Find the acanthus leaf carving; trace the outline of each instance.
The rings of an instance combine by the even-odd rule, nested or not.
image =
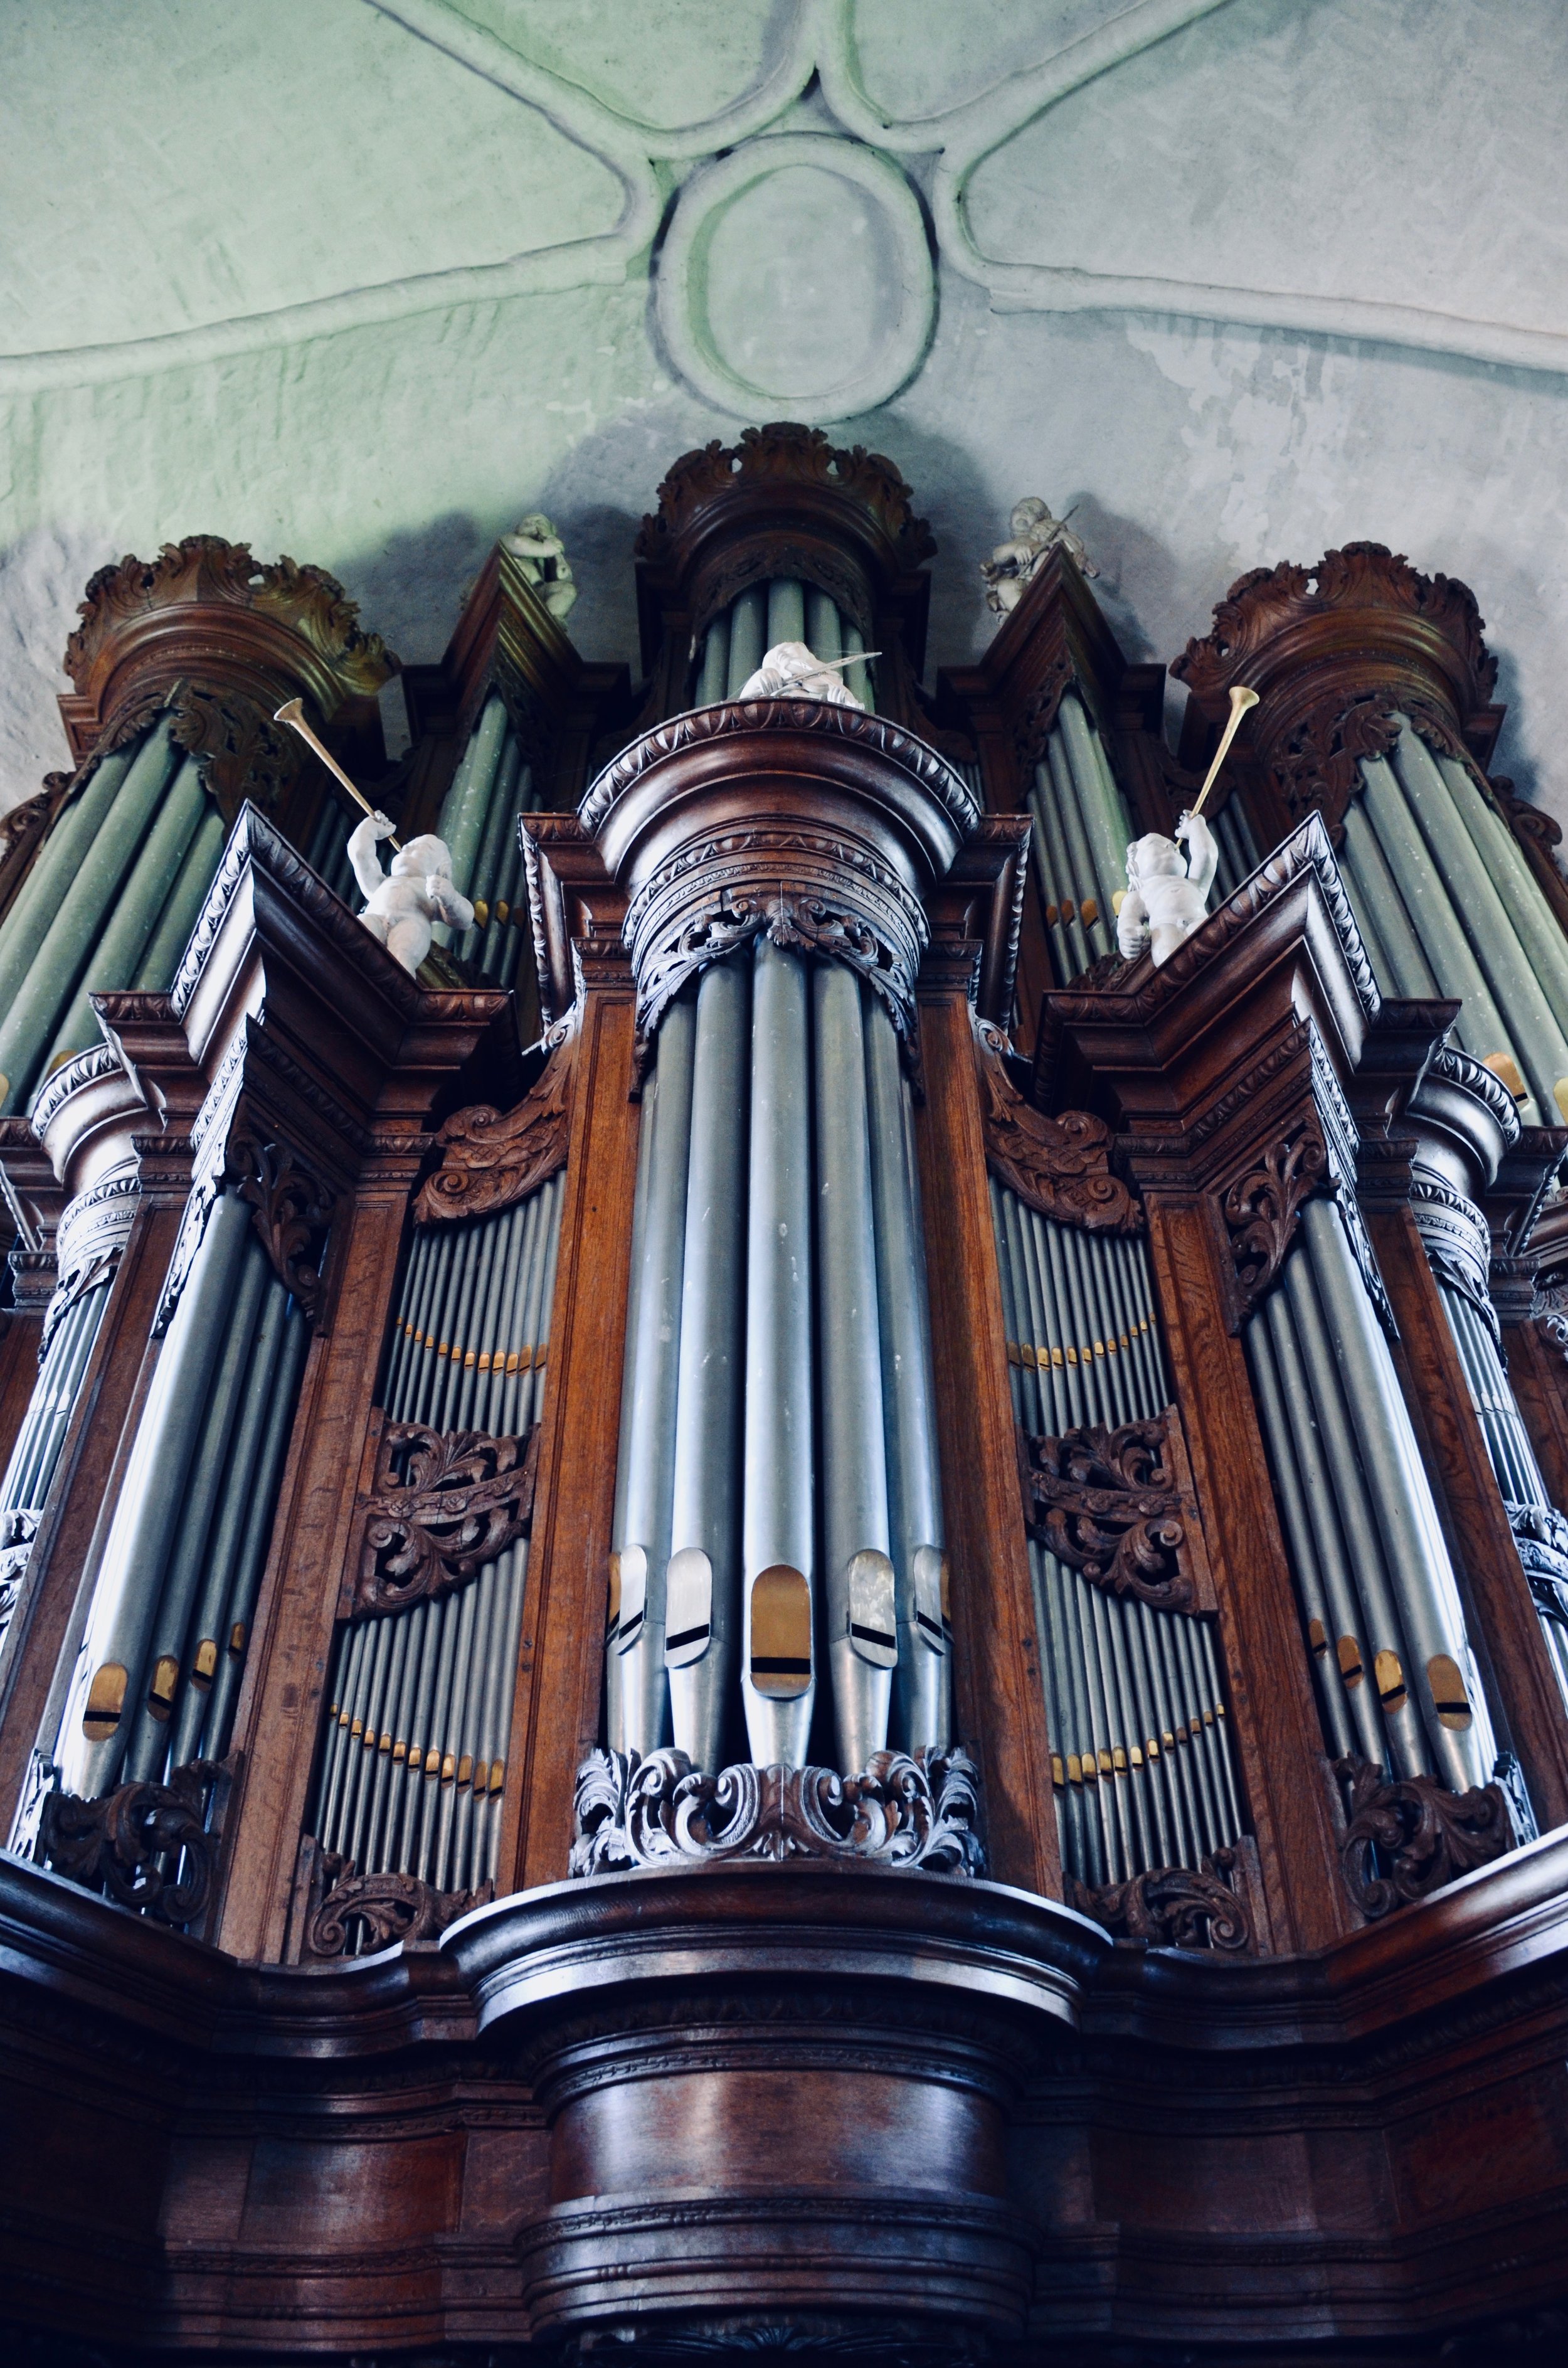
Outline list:
[[[576,1030],[575,1016],[570,1015],[549,1032],[546,1065],[531,1089],[510,1111],[501,1112],[485,1104],[456,1110],[442,1125],[436,1138],[441,1163],[420,1188],[413,1210],[415,1224],[466,1219],[504,1210],[525,1199],[564,1165],[567,1154]]]
[[[472,1890],[439,1891],[418,1877],[392,1871],[360,1876],[353,1861],[332,1853],[322,1853],[319,1866],[325,1890],[309,1911],[301,1952],[306,1961],[331,1962],[348,1954],[351,1939],[358,1943],[355,1953],[371,1953],[396,1944],[434,1941],[460,1918],[494,1898],[494,1884],[487,1881]]]
[[[1191,1611],[1197,1597],[1192,1574],[1192,1542],[1197,1532],[1196,1507],[1174,1450],[1177,1418],[1174,1406],[1158,1417],[1109,1429],[1092,1424],[1054,1436],[1022,1436],[1026,1524],[1038,1541],[1097,1589],[1169,1611]]]
[[[335,1203],[335,1195],[290,1146],[265,1139],[241,1121],[228,1134],[222,1175],[241,1198],[253,1208],[255,1226],[271,1262],[310,1323],[316,1325],[323,1312],[322,1243]]]
[[[851,1861],[967,1875],[983,1874],[978,1769],[961,1747],[907,1754],[880,1751],[858,1776],[845,1778],[830,1769],[735,1764],[711,1775],[694,1768],[685,1753],[667,1748],[646,1755],[596,1749],[578,1770],[569,1873],[581,1878],[635,1868],[748,1859],[778,1862],[805,1859]]]
[[[1328,1150],[1315,1117],[1301,1119],[1289,1133],[1268,1145],[1259,1159],[1232,1183],[1222,1197],[1221,1212],[1229,1234],[1236,1290],[1243,1315],[1250,1314],[1276,1280],[1292,1240],[1300,1208],[1322,1183],[1328,1167]]]
[[[1070,1875],[1067,1882],[1068,1904],[1127,1941],[1154,1947],[1241,1952],[1253,1949],[1254,1938],[1245,1902],[1227,1879],[1235,1865],[1235,1852],[1222,1848],[1203,1860],[1201,1868],[1168,1867],[1151,1870],[1117,1884],[1091,1888]]]
[[[299,771],[301,744],[294,734],[278,728],[265,705],[231,688],[209,689],[194,684],[177,685],[170,699],[172,741],[198,761],[204,783],[231,825],[246,798],[267,811],[276,811]]]
[[[173,1771],[167,1782],[129,1782],[99,1799],[86,1800],[56,1790],[45,1793],[41,1804],[36,1854],[40,1862],[85,1887],[105,1891],[120,1904],[182,1929],[199,1921],[208,1905],[217,1867],[223,1808],[236,1763],[232,1759],[222,1762],[197,1760]]]
[[[835,491],[865,509],[894,548],[903,566],[910,569],[935,553],[936,544],[926,523],[913,516],[911,490],[892,461],[860,447],[835,449],[822,429],[783,421],[744,428],[736,445],[726,447],[717,438],[679,457],[658,488],[658,512],[643,518],[634,551],[639,561],[661,561],[713,504],[744,485],[782,482]]]
[[[381,1435],[369,1494],[362,1502],[364,1523],[349,1615],[390,1612],[465,1584],[528,1531],[532,1520],[540,1436],[537,1423],[522,1437],[495,1437],[478,1431],[438,1432],[418,1423],[388,1424]]]
[[[994,1023],[976,1019],[975,1032],[982,1096],[982,1114],[987,1160],[994,1173],[1029,1207],[1054,1220],[1092,1231],[1139,1232],[1144,1223],[1141,1203],[1109,1168],[1110,1132],[1104,1122],[1086,1112],[1068,1111],[1052,1118],[1036,1110],[1009,1080],[1006,1070],[1006,1037]]]
[[[1505,1793],[1496,1782],[1456,1794],[1426,1774],[1390,1782],[1381,1768],[1354,1754],[1334,1762],[1335,1774],[1349,1788],[1348,1816],[1340,1850],[1345,1879],[1353,1900],[1369,1919],[1377,1919],[1402,1906],[1417,1901],[1460,1876],[1506,1854],[1515,1844]]]
[[[1026,780],[1042,756],[1066,691],[1075,686],[1075,673],[1071,658],[1063,650],[1050,661],[1043,677],[1028,698],[1015,724],[1013,735],[1014,754],[1020,771]]]

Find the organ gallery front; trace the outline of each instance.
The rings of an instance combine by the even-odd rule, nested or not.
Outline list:
[[[776,2349],[890,2362],[1464,2360],[1554,2323],[1568,2196],[1568,895],[1551,821],[1487,770],[1502,714],[1474,597],[1370,542],[1244,575],[1172,669],[1188,693],[1179,752],[1165,734],[1165,668],[1128,663],[1058,522],[1014,562],[984,657],[931,677],[924,646],[935,544],[890,461],[783,424],[676,460],[635,541],[639,666],[587,664],[569,639],[570,572],[545,519],[496,546],[437,665],[402,668],[324,571],[201,535],[95,575],[66,655],[69,766],[0,825],[0,1155],[12,1243],[0,1359],[0,1973],[6,2324],[24,2358],[667,2362]]]

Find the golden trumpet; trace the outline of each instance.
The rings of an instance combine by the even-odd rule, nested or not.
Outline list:
[[[273,720],[292,728],[312,749],[368,815],[375,816],[376,811],[304,719],[302,700],[296,699],[286,703],[275,712]],[[401,841],[393,835],[388,842],[394,850],[401,850]]]
[[[1242,685],[1233,685],[1230,689],[1231,713],[1213,759],[1189,818],[1195,818],[1199,815],[1218,775],[1244,714],[1258,703],[1259,694],[1255,690]]]

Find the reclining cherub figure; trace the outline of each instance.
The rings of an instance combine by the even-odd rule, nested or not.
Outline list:
[[[858,662],[860,654],[835,660],[819,659],[802,642],[783,642],[768,649],[760,666],[744,683],[738,696],[743,700],[783,696],[808,697],[864,711],[864,702],[839,679],[838,668]]]
[[[431,949],[433,926],[438,919],[461,929],[472,924],[475,908],[454,885],[449,848],[434,833],[418,836],[393,855],[389,875],[382,872],[376,845],[394,833],[396,825],[380,810],[358,823],[349,837],[347,848],[356,880],[367,901],[359,919],[411,974],[416,973]]]
[[[1217,870],[1218,849],[1210,829],[1199,814],[1182,814],[1173,837],[1152,833],[1129,845],[1127,851],[1128,889],[1117,919],[1117,947],[1124,958],[1133,959],[1148,945],[1155,966],[1162,966],[1206,918],[1209,892]],[[1185,860],[1178,842],[1185,842],[1189,852]]]

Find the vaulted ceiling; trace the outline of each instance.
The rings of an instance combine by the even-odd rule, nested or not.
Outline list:
[[[436,655],[483,550],[521,512],[542,507],[562,529],[584,589],[571,629],[591,656],[633,655],[630,541],[670,458],[752,417],[806,416],[890,452],[915,485],[939,539],[933,658],[966,656],[989,631],[974,569],[1022,492],[1070,507],[1102,571],[1098,589],[1132,655],[1171,656],[1242,569],[1369,535],[1473,584],[1504,662],[1505,770],[1568,815],[1568,10],[1549,0],[12,0],[0,21],[0,803],[28,794],[63,751],[52,694],[80,585],[103,559],[205,529],[332,566],[404,657]]]

